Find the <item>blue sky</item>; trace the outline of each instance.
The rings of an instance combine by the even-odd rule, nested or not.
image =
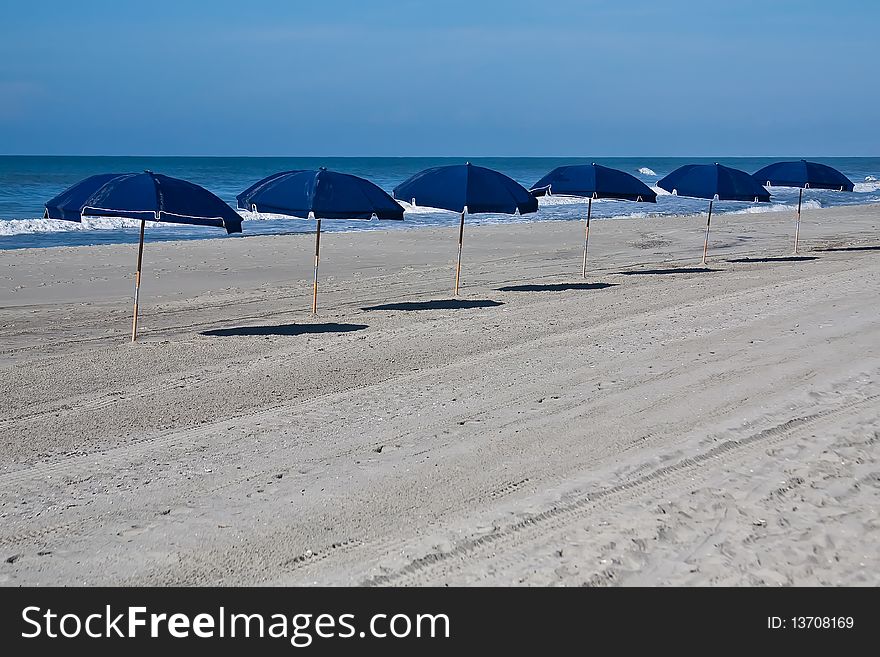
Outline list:
[[[285,0],[5,1],[0,33],[0,154],[283,155],[694,155],[880,155],[880,87],[878,83],[880,3],[875,0],[665,1],[519,0],[348,0]]]

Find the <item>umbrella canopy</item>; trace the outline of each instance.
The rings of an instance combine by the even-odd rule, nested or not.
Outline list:
[[[237,196],[238,208],[261,212],[288,215],[292,217],[317,219],[312,312],[317,314],[318,269],[319,265],[321,225],[321,219],[363,219],[404,220],[404,209],[389,194],[370,181],[353,175],[331,171],[322,167],[317,170],[299,170],[275,173],[257,182]]]
[[[770,193],[746,172],[716,163],[712,165],[696,164],[684,165],[658,181],[657,186],[676,195],[715,200],[769,202]]]
[[[370,219],[374,217],[385,220],[403,220],[404,209],[386,192],[370,181],[353,175],[331,171],[323,168],[316,170],[301,170],[276,173],[259,181],[237,196],[238,208],[261,212],[282,214],[303,218],[313,216],[317,219]]]
[[[774,186],[837,190],[851,192],[855,189],[853,182],[841,172],[834,168],[820,163],[803,160],[779,162],[766,166],[751,175],[758,183]]]
[[[79,182],[46,203],[44,218],[81,222],[83,216],[102,217],[119,217],[140,220],[140,228],[135,283],[132,331],[132,343],[137,339],[139,293],[146,221],[153,221],[224,228],[228,234],[242,232],[241,216],[231,207],[211,192],[191,182],[146,171],[142,173],[111,173],[94,175]]]
[[[473,165],[469,163],[462,165],[450,165],[431,168],[421,171],[394,188],[393,197],[416,205],[472,214],[484,213],[524,214],[538,211],[538,201],[521,185],[504,174],[489,168]]]
[[[538,181],[529,189],[534,196],[555,195],[575,196],[596,199],[613,199],[652,202],[656,202],[657,194],[637,178],[626,172],[593,163],[589,165],[574,165],[557,167]]]
[[[586,278],[587,257],[592,199],[614,199],[641,202],[656,202],[657,194],[641,181],[626,172],[592,163],[591,165],[573,165],[557,167],[532,186],[529,191],[535,196],[558,195],[584,197],[588,199],[588,205],[585,228],[582,276]]]
[[[95,175],[82,180],[49,201],[45,205],[44,218],[49,219],[81,222],[82,212],[88,200],[95,192],[113,179],[136,175],[131,173],[105,173]]]
[[[95,175],[81,181],[46,203],[44,218],[78,221],[84,216],[128,218],[145,221],[154,221],[226,228],[227,233],[241,232],[241,216],[231,207],[208,190],[187,181],[146,171],[142,173],[112,173]]]
[[[794,247],[794,254],[798,253],[799,232],[803,194],[804,189],[826,189],[851,192],[855,189],[853,183],[842,173],[832,167],[820,163],[810,162],[803,160],[779,162],[764,167],[753,174],[753,178],[758,182],[770,186],[795,187],[799,189]]]
[[[684,165],[658,181],[657,186],[674,194],[710,200],[708,212],[702,260],[702,264],[706,265],[713,201],[722,200],[756,202],[770,202],[770,193],[746,172],[716,163],[712,165],[698,164]]]
[[[463,165],[451,165],[429,168],[414,175],[393,189],[393,197],[416,205],[460,212],[458,255],[454,288],[454,294],[458,295],[460,278],[465,214],[486,213],[521,214],[537,212],[539,203],[524,187],[506,175],[491,169],[467,163]]]

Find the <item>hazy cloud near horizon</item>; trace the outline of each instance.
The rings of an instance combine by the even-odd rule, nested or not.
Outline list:
[[[753,155],[770,154],[877,155],[880,149],[877,127],[876,39],[880,2],[841,0],[834,4],[794,1],[718,3],[688,1],[611,3],[582,1],[434,2],[377,0],[373,2],[231,1],[125,3],[89,0],[75,3],[52,1],[8,7],[0,35],[0,154],[371,155],[641,155]]]

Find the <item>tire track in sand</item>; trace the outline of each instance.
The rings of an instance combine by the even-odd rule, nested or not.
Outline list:
[[[448,551],[435,551],[413,560],[398,570],[369,578],[362,583],[367,586],[398,585],[415,585],[437,580],[431,576],[435,570],[441,570],[447,575],[457,570],[484,550],[491,550],[497,554],[501,545],[529,541],[529,534],[544,534],[589,514],[597,504],[625,494],[630,494],[664,480],[680,480],[706,463],[720,458],[732,452],[757,445],[766,446],[785,440],[793,432],[822,420],[863,405],[880,400],[880,393],[833,408],[795,418],[757,432],[739,440],[728,440],[704,452],[655,469],[650,472],[609,487],[573,494],[551,508],[525,517],[476,537],[464,539]]]

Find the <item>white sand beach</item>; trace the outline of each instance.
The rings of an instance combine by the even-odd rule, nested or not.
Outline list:
[[[450,303],[457,228],[325,234],[322,239],[319,316],[310,316],[313,236],[301,235],[146,244],[139,344],[128,343],[135,245],[114,245],[0,252],[0,395],[0,585],[248,584],[415,585],[879,585],[880,562],[880,205],[808,210],[802,219],[800,260],[791,256],[793,212],[714,216],[708,268],[699,268],[705,216],[595,221],[591,228],[589,278],[580,279],[583,225],[572,221],[466,228],[460,303]]]

